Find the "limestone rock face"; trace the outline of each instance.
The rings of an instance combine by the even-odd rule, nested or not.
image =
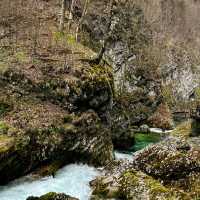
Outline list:
[[[91,1],[87,14],[83,23],[83,35],[86,35],[86,44],[94,44],[97,50],[100,45],[100,41],[110,34],[105,53],[105,58],[113,67],[116,73],[114,77],[117,90],[125,100],[129,95],[129,105],[124,106],[122,101],[116,100],[116,109],[118,113],[120,105],[125,110],[126,107],[131,108],[126,110],[126,116],[121,114],[119,126],[123,118],[129,118],[133,124],[138,124],[145,123],[148,118],[163,101],[169,103],[170,109],[184,111],[185,108],[182,106],[182,102],[189,101],[194,98],[197,88],[199,92],[199,84],[200,69],[197,59],[199,55],[198,51],[199,47],[199,23],[198,9],[200,5],[198,1],[188,0],[175,1],[173,0],[155,0],[151,2],[142,0],[135,1],[131,0],[125,1],[120,0],[115,2],[113,9],[110,32],[108,31],[109,19],[109,1],[106,0],[102,1]],[[142,95],[137,98],[132,99],[130,94],[141,93],[142,90]],[[119,121],[114,114],[114,121]],[[192,104],[188,104],[187,108]],[[155,73],[158,76],[154,77]],[[138,65],[140,70],[138,71]]]

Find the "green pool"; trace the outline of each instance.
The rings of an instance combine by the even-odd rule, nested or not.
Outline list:
[[[142,149],[151,144],[152,144],[156,143],[160,141],[162,136],[160,135],[162,134],[156,133],[151,133],[147,134],[141,133],[136,133],[135,136],[135,142],[134,146],[130,149],[130,151],[135,152]]]

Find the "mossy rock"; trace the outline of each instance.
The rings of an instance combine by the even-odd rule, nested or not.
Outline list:
[[[136,164],[137,168],[150,175],[156,178],[162,179],[164,182],[173,180],[182,179],[186,177],[191,173],[197,173],[199,169],[200,165],[200,147],[197,139],[197,143],[195,146],[195,141],[191,141],[181,137],[174,137],[170,136],[161,142],[150,146],[146,148],[137,154],[134,160],[135,165]]]
[[[79,200],[76,198],[72,197],[68,195],[66,195],[63,193],[57,194],[59,193],[50,192],[40,197],[28,197],[27,200]]]
[[[13,137],[9,137],[6,135],[0,135],[0,157],[1,157],[3,156],[11,150],[12,150],[13,146],[14,148],[14,143],[15,141]]]
[[[157,180],[156,180],[149,176],[139,171],[131,170],[124,172],[121,177],[120,186],[121,184],[120,191],[120,197],[124,199],[130,200],[152,200],[156,199],[169,200],[176,199],[189,200],[190,198],[186,193],[166,187],[163,185]]]
[[[61,160],[65,163],[78,161],[85,162],[98,166],[109,162],[113,159],[112,148],[112,144],[108,129],[101,124],[101,120],[98,115],[92,110],[77,114],[70,114],[65,110],[58,106],[48,102],[44,102],[31,96],[33,98],[23,97],[14,100],[16,100],[11,111],[6,114],[0,124],[0,130],[3,134],[0,134],[0,153],[0,184],[4,184],[13,179],[26,174],[44,163]],[[51,166],[47,171],[47,173],[53,173],[59,168],[56,166]]]

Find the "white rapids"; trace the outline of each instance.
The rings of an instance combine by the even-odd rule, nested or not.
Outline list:
[[[150,132],[153,133],[170,133],[174,130],[167,130],[163,131],[162,129],[158,128],[150,128]]]
[[[115,159],[118,160],[122,160],[133,161],[133,157],[134,157],[132,153],[128,154],[129,153],[123,153],[116,151],[115,152]]]
[[[71,164],[61,169],[56,173],[55,178],[49,177],[42,178],[38,180],[34,180],[30,181],[26,177],[18,179],[19,180],[14,181],[6,186],[0,186],[0,200],[25,200],[29,196],[40,196],[44,194],[49,192],[53,192],[64,193],[80,199],[81,200],[88,200],[91,193],[91,189],[88,183],[101,173],[96,169],[87,165],[79,164]]]
[[[40,196],[50,192],[64,193],[73,197],[75,197],[81,200],[89,200],[92,191],[88,183],[93,180],[101,174],[100,170],[90,166],[82,164],[71,164],[64,167],[57,172],[54,178],[49,176],[35,180],[27,176],[14,181],[9,184],[5,186],[0,186],[0,200],[26,200],[27,197],[32,196]],[[135,153],[123,153],[115,151],[115,160],[124,160],[129,162],[133,161]],[[150,132],[159,133],[163,131],[159,129],[153,128],[152,128]],[[169,132],[172,130],[168,131]]]

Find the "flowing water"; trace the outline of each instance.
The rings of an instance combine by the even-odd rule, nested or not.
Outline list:
[[[71,164],[59,170],[56,174],[55,178],[51,177],[45,177],[38,180],[34,180],[27,177],[24,177],[12,182],[6,186],[0,186],[0,200],[25,200],[29,196],[40,196],[46,193],[51,192],[65,193],[74,197],[76,197],[82,200],[88,200],[91,193],[91,190],[88,183],[101,173],[96,169],[96,168],[81,164]],[[140,150],[150,144],[160,141],[161,137],[159,133],[143,134],[139,133],[135,135],[135,144],[132,149],[128,152],[115,152],[116,159],[125,159],[130,161],[133,160],[133,152]]]
[[[159,142],[161,140],[162,136],[160,133],[150,133],[148,134],[139,133],[135,134],[135,142],[134,146],[130,149],[130,151],[135,152],[140,150],[144,148],[149,145]]]
[[[133,159],[133,153],[131,152],[120,152],[116,151],[115,154],[115,158],[116,160],[120,160],[123,159],[121,160],[127,159],[125,160],[132,161]]]
[[[91,190],[89,186],[89,182],[97,177],[95,176],[101,175],[99,171],[93,167],[89,167],[88,165],[78,164],[70,164],[63,168],[58,171],[55,178],[51,177],[46,177],[39,180],[35,180],[31,181],[25,177],[13,182],[9,185],[0,187],[0,200],[25,200],[29,196],[40,196],[46,193],[51,192],[56,192],[65,193],[74,197],[76,197],[81,200],[85,200],[89,199],[90,194]]]
[[[133,160],[133,154],[137,151],[141,150],[146,147],[152,144],[159,142],[162,138],[162,131],[160,132],[157,131],[157,132],[147,134],[141,133],[136,133],[135,136],[135,144],[128,150],[130,151],[116,152],[115,153],[115,157],[117,160],[121,159],[125,159],[131,161]]]

